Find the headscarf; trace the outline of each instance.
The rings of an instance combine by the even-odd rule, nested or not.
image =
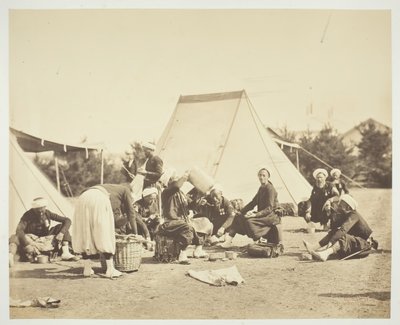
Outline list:
[[[144,197],[154,194],[158,194],[158,190],[154,187],[148,187],[150,188],[145,188],[142,193],[143,198]]]
[[[47,207],[48,205],[48,203],[46,199],[42,197],[37,197],[39,198],[35,198],[32,202],[31,206],[33,207],[31,208],[38,208]]]
[[[155,151],[156,147],[153,143],[148,142],[144,142],[143,144],[142,142],[142,147],[149,149],[153,151]]]
[[[316,179],[318,174],[322,173],[325,177],[325,179],[328,175],[328,173],[325,169],[321,168],[316,168],[318,169],[314,170],[313,175],[314,179]]]
[[[348,194],[344,194],[340,197],[340,201],[339,202],[343,200],[345,202],[349,205],[352,210],[357,210],[358,205],[356,201],[353,197]]]
[[[338,169],[335,168],[331,170],[330,175],[333,177],[335,173],[338,173],[340,177],[341,173],[342,172]]]

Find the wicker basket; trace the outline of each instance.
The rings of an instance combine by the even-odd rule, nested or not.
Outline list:
[[[118,236],[116,242],[116,252],[114,256],[114,263],[117,270],[125,272],[136,271],[138,270],[141,264],[143,247],[141,242],[129,236],[124,237],[126,238],[120,238],[123,236]]]

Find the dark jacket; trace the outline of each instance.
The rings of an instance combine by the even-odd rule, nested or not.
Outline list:
[[[338,195],[338,193],[336,189],[332,183],[326,182],[325,186],[322,188],[320,188],[316,186],[313,187],[312,192],[310,197],[311,207],[311,221],[316,222],[317,222],[321,221],[322,211],[322,209],[326,201],[330,198],[334,197]]]
[[[151,156],[148,160],[145,166],[145,171],[146,169],[147,174],[145,175],[143,188],[149,187],[156,183],[159,179],[161,176],[163,172],[163,162],[160,157],[156,156]]]
[[[60,222],[62,225],[60,232],[64,234],[68,231],[71,225],[71,220],[66,217],[58,215],[46,209],[43,216],[40,216],[35,213],[33,209],[31,209],[26,212],[22,216],[18,225],[16,229],[16,235],[18,238],[20,243],[25,246],[29,243],[26,241],[25,234],[33,234],[40,237],[49,235],[50,226],[50,222],[53,221]]]
[[[131,174],[134,176],[136,175],[137,166],[136,165],[136,161],[134,160],[131,160],[127,161],[123,161],[123,166],[121,169],[121,173],[125,176],[126,182],[130,183],[133,179],[129,174],[130,173]],[[129,173],[128,172],[129,170]]]
[[[102,184],[97,186],[99,186],[104,188],[110,195],[110,200],[114,215],[114,220],[115,218],[116,225],[121,224],[124,222],[121,218],[125,219],[125,222],[136,217],[135,212],[133,206],[133,200],[128,185],[116,184]],[[126,217],[123,216],[126,215]]]
[[[333,182],[334,185],[338,191],[340,195],[345,194],[349,194],[349,191],[346,184],[343,180],[339,180],[338,182]]]
[[[225,220],[221,227],[227,229],[231,225],[235,216],[235,211],[230,201],[222,196],[222,200],[219,205],[215,205],[210,196],[206,196],[205,198],[207,202],[205,205],[199,205],[196,210],[203,216],[207,217],[212,223],[218,220]]]
[[[268,215],[277,207],[279,203],[277,197],[277,193],[272,183],[268,182],[266,185],[262,185],[259,189],[254,198],[243,208],[241,212],[243,215],[257,206],[257,211],[255,217],[263,217]]]
[[[335,243],[346,234],[353,236],[362,238],[367,241],[372,232],[372,231],[368,224],[362,216],[356,211],[352,211],[341,215],[337,216],[343,220],[340,225],[339,225],[333,229],[320,241],[320,245],[324,246],[329,243],[329,242],[333,244]]]

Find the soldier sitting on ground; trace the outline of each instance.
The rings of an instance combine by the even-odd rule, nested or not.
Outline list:
[[[337,206],[332,213],[332,225],[331,229],[325,237],[320,240],[317,244],[313,245],[304,240],[303,242],[306,248],[312,255],[316,259],[322,261],[327,261],[330,256],[337,254],[339,258],[344,258],[352,256],[359,258],[368,256],[372,248],[377,249],[379,243],[371,237],[372,231],[365,219],[357,212],[357,202],[348,194],[343,194],[338,202]]]
[[[62,260],[78,260],[79,258],[71,253],[69,249],[71,241],[71,237],[69,233],[69,229],[72,221],[66,217],[58,215],[46,209],[48,204],[46,199],[42,197],[38,197],[33,200],[31,209],[24,213],[19,222],[16,229],[16,233],[9,238],[9,266],[13,266],[15,257],[19,255],[22,260],[34,261],[36,256],[41,254],[59,250],[61,245],[61,256]],[[51,221],[58,222],[57,226],[51,227]]]

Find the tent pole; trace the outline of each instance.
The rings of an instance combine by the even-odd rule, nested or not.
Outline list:
[[[297,169],[300,170],[299,165],[299,155],[297,147],[296,150],[296,161]]]
[[[101,156],[101,173],[100,184],[103,184],[104,182],[104,162],[103,151],[102,149],[100,154]]]
[[[55,166],[56,172],[57,188],[58,192],[61,193],[60,185],[59,168],[58,162],[58,158],[59,157],[55,156]]]

